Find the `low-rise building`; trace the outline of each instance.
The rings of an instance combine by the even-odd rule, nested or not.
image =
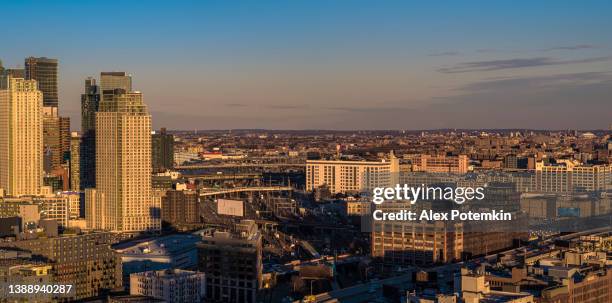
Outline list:
[[[168,269],[164,270],[140,272],[130,274],[130,295],[141,295],[163,300],[168,303],[200,302],[205,298],[206,282],[204,273],[192,271],[176,269]]]

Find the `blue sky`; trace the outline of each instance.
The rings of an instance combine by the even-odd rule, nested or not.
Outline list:
[[[398,129],[459,128],[607,128],[612,121],[612,1],[458,1],[447,3],[400,1],[311,1],[14,1],[1,3],[3,32],[0,44],[0,58],[7,67],[22,66],[25,56],[45,56],[60,59],[60,112],[73,117],[73,127],[78,129],[80,96],[85,76],[98,76],[101,71],[126,71],[133,74],[135,88],[143,92],[156,128],[164,126],[175,129],[273,128],[278,129]]]

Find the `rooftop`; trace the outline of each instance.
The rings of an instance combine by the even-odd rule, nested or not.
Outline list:
[[[143,239],[121,243],[113,246],[114,250],[124,255],[155,255],[160,256],[169,255],[193,248],[195,248],[195,244],[200,241],[200,238],[194,235],[176,234],[157,238],[151,238]]]

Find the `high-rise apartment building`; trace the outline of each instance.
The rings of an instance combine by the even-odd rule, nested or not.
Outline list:
[[[127,92],[132,92],[132,76],[124,72],[101,72],[100,79],[100,88],[101,92],[118,89],[121,89]]]
[[[44,57],[37,58],[35,57],[29,57],[25,59],[25,76],[27,80],[37,80],[39,90],[43,93],[43,106],[58,107],[59,102],[58,93],[58,60]]]
[[[100,91],[95,79],[90,77],[85,80],[85,88],[84,92],[81,96],[81,134],[80,157],[80,189],[83,190],[87,188],[94,188],[96,184],[95,179],[96,174],[95,171],[95,115],[98,110],[100,101]]]
[[[369,188],[390,186],[399,173],[399,161],[392,153],[389,160],[373,161],[324,160],[307,160],[306,167],[306,189],[312,191],[322,186],[327,186],[332,194],[336,193],[359,192]]]
[[[160,229],[159,210],[160,206],[152,200],[151,181],[151,118],[140,92],[126,92],[117,88],[111,100],[102,100],[96,116],[96,192],[97,196],[94,208],[100,211],[100,217],[88,218],[88,224],[92,224],[92,228],[100,228],[114,231],[129,232],[156,230]]]
[[[81,96],[81,137],[80,172],[81,190],[96,187],[96,115],[104,95],[103,93],[106,89],[106,95],[105,100],[112,101],[116,88],[123,92],[132,92],[132,83],[131,76],[123,72],[102,72],[100,76],[100,83],[98,84],[94,78],[88,77],[85,81],[84,93]]]
[[[198,270],[205,273],[206,281],[206,299],[213,301],[244,303],[256,303],[257,292],[262,284],[262,235],[257,229],[257,224],[251,220],[243,220],[230,232],[217,231],[211,236],[204,236],[202,242],[198,244]]]
[[[165,128],[162,128],[160,132],[155,132],[152,136],[152,163],[154,172],[162,172],[169,169],[173,169],[174,159],[174,136],[167,133]]]
[[[40,193],[42,184],[43,160],[43,131],[42,92],[38,90],[36,80],[25,80],[20,78],[0,77],[0,186],[7,195],[19,196],[24,195],[36,195]]]

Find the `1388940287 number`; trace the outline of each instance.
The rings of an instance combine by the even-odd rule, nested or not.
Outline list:
[[[35,296],[43,296],[58,297],[70,296],[74,294],[74,285],[68,284],[12,284],[9,283],[2,285],[2,293],[1,291],[3,297],[12,297]]]

